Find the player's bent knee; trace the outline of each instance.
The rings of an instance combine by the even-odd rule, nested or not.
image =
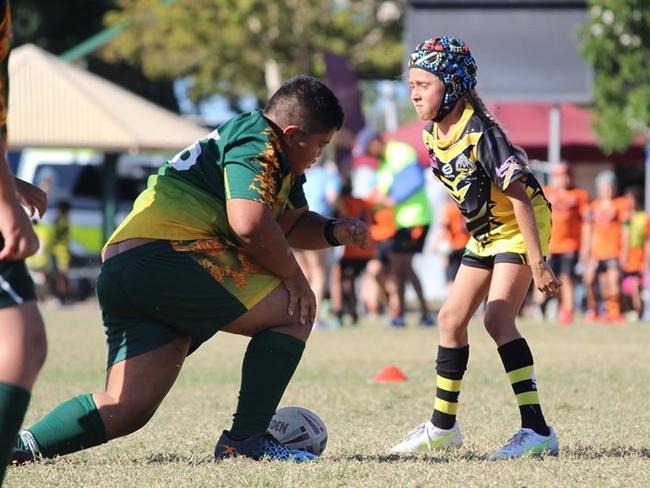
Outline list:
[[[485,315],[484,320],[484,325],[488,333],[497,343],[501,343],[503,338],[512,336],[513,330],[516,331],[516,327],[514,323],[511,319],[506,318],[501,314],[497,312],[488,310]]]
[[[152,417],[157,408],[144,408],[123,402],[112,405],[105,405],[99,410],[109,439],[112,439],[125,436],[135,432],[145,426]]]
[[[438,325],[441,332],[452,333],[464,329],[465,325],[463,322],[463,318],[456,312],[448,308],[443,306],[438,315]]]
[[[303,342],[306,342],[310,334],[313,327],[313,323],[301,324],[297,319],[292,321],[285,326],[273,328],[275,331],[289,335]]]

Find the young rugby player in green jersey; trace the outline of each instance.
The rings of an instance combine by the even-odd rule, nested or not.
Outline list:
[[[551,210],[540,186],[528,168],[525,153],[513,146],[473,89],[476,83],[476,65],[466,45],[453,37],[431,38],[417,46],[409,60],[409,81],[414,108],[421,119],[432,121],[422,134],[430,155],[433,172],[459,206],[471,235],[459,270],[438,318],[440,337],[437,360],[436,394],[432,418],[409,433],[404,440],[392,448],[392,452],[410,452],[415,450],[458,446],[463,442],[456,415],[462,378],[468,362],[469,352],[467,328],[470,319],[479,305],[487,297],[484,325],[498,347],[498,351],[515,393],[523,426],[492,458],[520,457],[525,454],[558,454],[559,448],[555,431],[546,424],[539,402],[531,351],[515,326],[515,319],[532,280],[537,288],[548,296],[556,295],[560,284],[545,262],[551,227]]]
[[[328,219],[309,211],[302,188],[305,179],[303,172],[314,163],[343,121],[343,113],[337,98],[324,84],[312,77],[300,76],[287,81],[270,99],[264,110],[238,115],[170,160],[149,180],[147,189],[136,199],[133,209],[111,237],[103,251],[104,263],[96,286],[108,342],[108,369],[105,391],[77,396],[62,404],[21,434],[14,460],[62,455],[88,448],[131,433],[145,425],[172,386],[186,357],[219,330],[252,337],[243,360],[241,387],[232,427],[218,438],[214,453],[216,459],[238,455],[250,457],[302,461],[314,459],[312,453],[283,446],[265,431],[300,360],[315,317],[316,300],[290,249],[317,249],[340,244],[367,246],[367,229],[361,221]]]
[[[46,356],[46,339],[44,325],[37,306],[34,285],[23,261],[38,250],[39,243],[28,217],[20,204],[26,205],[33,215],[36,209],[43,215],[47,206],[47,197],[41,190],[14,177],[11,173],[5,157],[6,152],[8,87],[8,59],[11,41],[11,19],[9,1],[1,0],[0,5],[0,485],[3,479],[7,463],[29,402],[31,389]]]

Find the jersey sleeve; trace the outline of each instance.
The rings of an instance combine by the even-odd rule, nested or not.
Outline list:
[[[496,126],[488,128],[482,135],[477,146],[479,160],[489,177],[500,190],[505,191],[512,182],[527,174],[526,165],[500,128]]]
[[[294,209],[297,209],[305,207],[308,205],[304,191],[303,186],[306,180],[304,173],[296,178],[292,185],[288,200],[289,206]]]
[[[246,137],[228,150],[225,156],[224,173],[225,195],[227,199],[240,198],[259,202],[272,209],[277,194],[281,188],[282,175],[280,162],[271,142],[262,134]]]

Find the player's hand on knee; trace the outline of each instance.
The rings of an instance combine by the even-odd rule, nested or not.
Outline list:
[[[363,221],[354,219],[345,219],[337,222],[333,229],[334,235],[341,244],[346,245],[351,245],[363,248],[367,248],[369,244],[368,229],[366,225]]]
[[[282,281],[289,293],[288,315],[294,317],[296,315],[301,325],[311,325],[314,323],[316,314],[316,298],[308,282],[301,270],[295,275]]]

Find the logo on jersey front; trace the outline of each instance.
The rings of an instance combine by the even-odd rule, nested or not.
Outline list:
[[[450,176],[452,173],[453,175],[453,168],[451,164],[449,163],[447,163],[442,166],[442,171],[445,176]]]
[[[476,168],[475,163],[468,158],[465,154],[460,154],[456,160],[456,167],[457,171],[466,172],[464,173],[469,173],[473,172]]]

